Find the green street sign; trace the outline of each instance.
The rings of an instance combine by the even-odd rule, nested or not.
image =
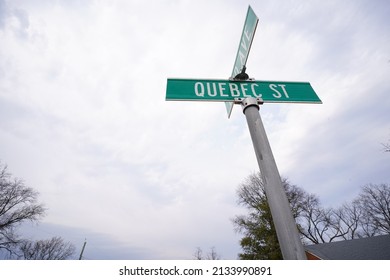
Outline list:
[[[308,82],[292,82],[270,81],[256,81],[214,80],[204,79],[200,80],[196,79],[167,79],[166,100],[170,101],[231,101],[235,101],[249,97],[260,98],[267,103],[278,102],[282,103],[286,102],[307,103],[322,103],[316,93]]]
[[[242,69],[246,64],[254,36],[259,19],[258,18],[251,7],[249,5],[248,8],[240,41],[233,68],[231,78],[235,77],[239,73],[240,73]],[[228,116],[230,117],[233,107],[233,102],[226,102],[225,104]]]
[[[233,69],[231,79],[239,73],[240,73],[244,65],[246,65],[247,60],[254,36],[259,19],[258,18],[250,6],[248,8],[246,17],[241,37]]]

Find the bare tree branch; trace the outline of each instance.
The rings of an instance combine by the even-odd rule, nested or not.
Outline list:
[[[357,202],[361,208],[363,213],[363,219],[364,227],[368,234],[390,234],[390,188],[388,184],[381,184],[377,185],[369,184],[363,187],[362,192],[357,200]]]
[[[30,241],[24,241],[20,249],[23,254],[23,259],[28,260],[64,260],[68,259],[75,254],[75,248],[72,244],[68,242],[64,242],[61,237],[54,237],[48,240]]]
[[[22,180],[17,179],[13,179],[11,175],[7,172],[7,166],[0,167],[0,249],[5,250],[11,254],[17,254],[16,246],[22,241],[15,232],[15,228],[22,223],[26,221],[36,221],[44,215],[45,209],[42,204],[38,204],[37,201],[38,193],[31,188],[26,186]]]
[[[381,143],[383,147],[384,152],[390,152],[390,143]]]

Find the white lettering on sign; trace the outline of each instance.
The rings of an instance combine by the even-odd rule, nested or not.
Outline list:
[[[226,83],[218,83],[219,87],[219,91],[221,96],[226,97],[227,97],[230,95],[224,94],[225,88]]]
[[[204,95],[204,85],[200,82],[196,82],[195,85],[195,94],[200,97],[203,97]]]
[[[248,40],[252,37],[252,33],[249,32],[245,26],[245,28],[244,33],[248,41],[250,41]]]
[[[271,84],[270,83],[269,88],[275,92],[273,95],[276,98],[281,98],[283,92],[283,94],[285,98],[289,98],[289,96],[284,84],[280,84],[276,85],[277,84]],[[278,86],[280,89],[281,87],[282,93],[278,90]]]
[[[248,46],[249,40],[251,36],[251,34],[247,29],[247,27],[245,27],[244,34],[246,38],[246,40],[243,40],[245,39],[243,36],[243,39],[240,43],[240,46],[245,50],[243,51],[248,52]],[[244,65],[244,60],[245,56],[240,50],[240,60],[242,65]]]
[[[210,97],[218,97],[216,96],[223,97],[262,97],[262,94],[259,92],[257,92],[259,85],[254,83],[237,83],[215,82],[196,82],[194,86],[194,92],[196,96],[201,97],[209,96]]]
[[[256,93],[255,88],[256,87],[260,86],[257,84],[253,84],[255,83],[251,84],[251,88],[252,92],[255,96],[259,98],[263,96],[262,95],[261,93]]]
[[[238,88],[238,85],[236,84],[231,83],[230,85],[229,83],[229,86],[232,97],[238,97],[240,96],[240,92]]]
[[[210,83],[206,83],[208,95],[211,96],[217,96],[217,92],[215,83],[212,83],[213,89],[213,93],[211,90]]]
[[[241,89],[243,93],[243,96],[246,97],[251,97],[246,94],[247,89],[246,86],[249,85],[245,83],[241,83]]]
[[[250,42],[250,38],[252,37],[252,33],[245,27],[243,34],[242,39],[240,43],[238,54],[240,64],[239,65],[235,65],[233,73],[233,77],[234,76],[241,72],[243,66],[244,66],[248,55]]]

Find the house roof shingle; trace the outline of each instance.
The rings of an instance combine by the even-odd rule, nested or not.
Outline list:
[[[390,260],[390,234],[388,235],[376,236],[372,237],[349,240],[318,244],[309,245],[305,246],[305,250],[310,253],[322,259],[327,260]]]

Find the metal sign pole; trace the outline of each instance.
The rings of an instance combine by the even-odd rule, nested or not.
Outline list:
[[[283,188],[281,179],[272,152],[259,112],[259,104],[263,104],[263,100],[250,97],[244,99],[241,103],[244,113],[246,117],[252,140],[255,152],[260,170],[272,216],[283,258],[287,260],[303,260],[307,259],[298,231],[297,226],[293,217],[287,197]]]

